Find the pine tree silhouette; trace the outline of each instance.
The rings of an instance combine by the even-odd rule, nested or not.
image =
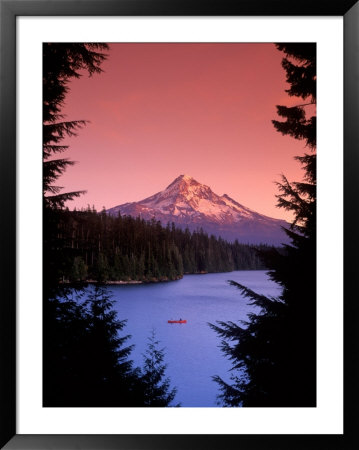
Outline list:
[[[281,406],[296,407],[300,406],[311,407],[316,406],[316,153],[316,119],[305,110],[310,105],[315,105],[316,97],[316,45],[309,43],[304,44],[277,44],[277,48],[286,54],[282,63],[289,85],[288,94],[310,102],[292,107],[277,106],[277,112],[285,121],[273,121],[275,128],[281,133],[304,141],[311,153],[296,157],[303,167],[305,176],[303,181],[291,183],[283,176],[279,186],[278,206],[294,213],[294,220],[287,232],[291,242],[281,251],[273,249],[261,253],[269,270],[269,277],[283,288],[282,294],[275,298],[259,295],[246,287],[232,281],[232,285],[237,287],[261,312],[249,314],[248,320],[240,325],[234,322],[221,322],[210,325],[222,339],[222,351],[232,361],[233,367],[231,382],[227,383],[217,376],[213,378],[219,385],[221,393],[218,399],[226,406],[243,406],[272,407]]]

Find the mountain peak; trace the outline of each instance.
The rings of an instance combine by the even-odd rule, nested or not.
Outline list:
[[[209,186],[203,185],[187,174],[181,174],[164,190],[140,201],[117,206],[107,211],[111,214],[116,214],[120,211],[122,215],[139,216],[148,220],[155,218],[165,224],[172,222],[181,227],[188,227],[193,230],[201,227],[206,231],[223,237],[230,240],[239,239],[243,242],[257,242],[278,243],[279,239],[283,239],[283,233],[280,228],[285,222],[264,216],[242,205],[231,198],[226,194],[220,196],[214,193]]]
[[[173,182],[168,185],[166,189],[167,189],[175,185],[182,184],[187,184],[185,185],[194,184],[200,184],[192,177],[186,174],[181,174],[183,175],[179,175]]]
[[[185,174],[181,175],[177,178],[180,178],[184,180],[185,181],[195,181],[194,178],[189,175]]]

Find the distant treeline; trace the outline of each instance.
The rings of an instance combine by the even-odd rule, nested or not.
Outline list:
[[[246,245],[238,242],[230,243],[219,237],[210,236],[202,230],[192,232],[176,228],[173,223],[163,227],[160,222],[153,219],[149,221],[128,216],[111,216],[103,212],[99,213],[89,208],[88,210],[74,211],[65,210],[57,212],[57,229],[58,237],[62,242],[62,279],[68,281],[83,281],[87,280],[108,281],[127,281],[131,280],[148,281],[175,280],[187,273],[225,272],[236,270],[265,269],[257,250],[265,246]]]

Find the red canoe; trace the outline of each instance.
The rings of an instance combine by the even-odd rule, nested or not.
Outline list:
[[[187,320],[168,320],[168,323],[178,323],[182,324],[183,323],[187,323]]]

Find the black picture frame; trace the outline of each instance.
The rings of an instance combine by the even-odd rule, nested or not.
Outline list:
[[[356,449],[356,425],[359,419],[358,408],[358,307],[355,293],[358,274],[357,254],[358,250],[358,202],[356,192],[359,164],[359,152],[357,148],[359,138],[359,0],[238,0],[234,3],[225,1],[147,0],[0,0],[0,127],[0,193],[2,218],[1,223],[1,293],[0,306],[0,447],[8,449],[137,449],[214,449],[230,448],[253,449]],[[158,16],[342,16],[344,20],[344,225],[344,340],[345,344],[344,351],[344,435],[153,435],[16,435],[16,428],[16,100],[16,16],[69,16]]]

